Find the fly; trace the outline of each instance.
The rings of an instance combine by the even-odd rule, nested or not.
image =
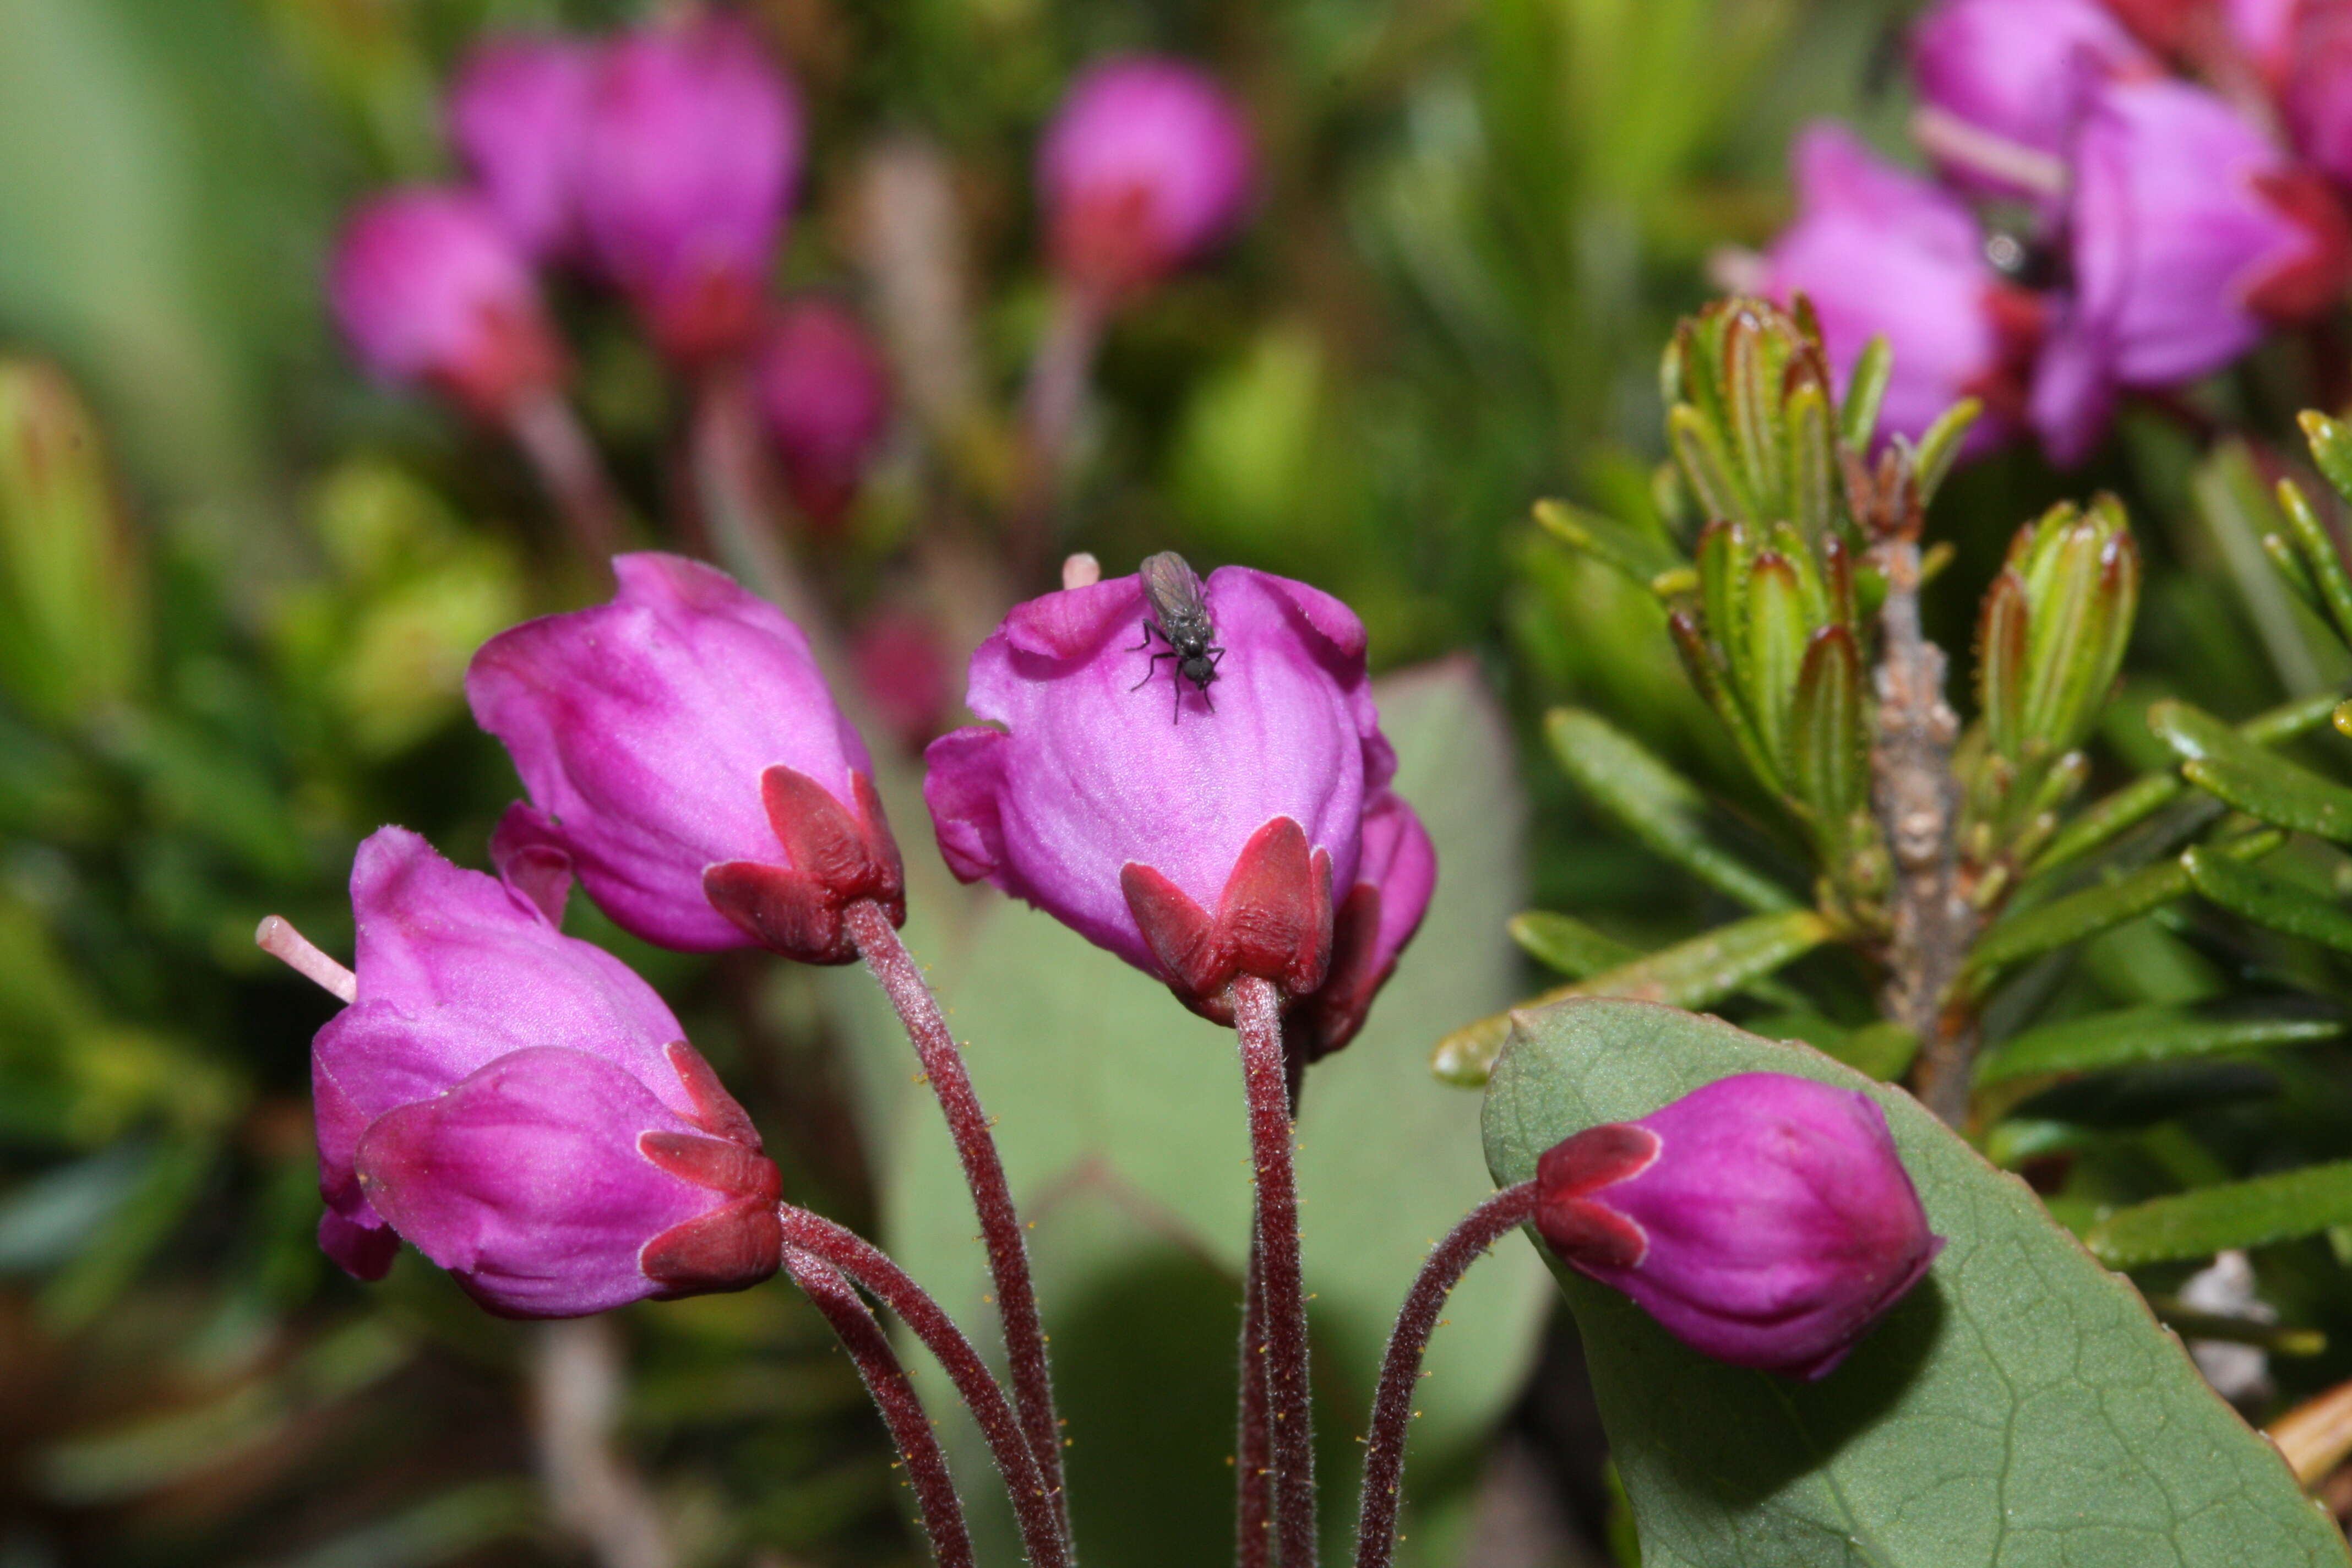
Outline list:
[[[1205,603],[1202,579],[1178,552],[1163,552],[1145,559],[1139,567],[1141,587],[1151,614],[1142,624],[1143,641],[1127,651],[1140,651],[1150,647],[1155,633],[1169,647],[1150,657],[1146,676],[1131,690],[1149,684],[1160,659],[1174,660],[1172,723],[1180,719],[1182,682],[1190,680],[1213,712],[1206,689],[1217,678],[1217,668],[1226,650],[1213,643],[1214,632]]]

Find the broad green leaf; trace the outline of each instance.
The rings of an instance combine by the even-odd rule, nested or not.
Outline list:
[[[1864,1091],[1880,1104],[1944,1248],[1927,1277],[1827,1379],[1811,1384],[1724,1366],[1682,1347],[1628,1300],[1562,1267],[1554,1270],[1577,1317],[1610,1445],[1638,1519],[1643,1568],[2280,1568],[2352,1563],[2334,1523],[2307,1500],[2277,1454],[2212,1392],[2127,1282],[2100,1268],[2016,1178],[1998,1172],[1901,1090],[1877,1085],[1804,1047],[1762,1040],[1719,1021],[1625,1002],[1580,1001],[1525,1016],[1496,1069],[1485,1124],[1489,1165],[1498,1184],[1528,1179],[1540,1153],[1587,1126],[1640,1116],[1714,1079],[1748,1071],[1780,1071]]]
[[[2335,1037],[2345,1030],[2341,1020],[2319,1017],[2268,1016],[2228,1016],[2164,1006],[2146,1006],[2122,1010],[2027,1031],[2011,1037],[1979,1058],[1975,1079],[1981,1086],[2041,1075],[2084,1072]]]
[[[2182,859],[2198,891],[2212,902],[2273,931],[2321,942],[2343,952],[2352,952],[2352,913],[2299,885],[2226,856],[2191,848]]]
[[[2058,833],[2033,863],[2030,875],[2038,876],[2079,859],[2147,819],[2182,794],[2187,786],[2175,770],[2147,774],[2091,806]],[[2301,699],[2256,717],[2238,728],[2239,736],[2258,745],[2270,745],[2307,733],[2327,722],[2338,700],[2332,695]]]
[[[1998,921],[1970,950],[1967,972],[1982,976],[2017,962],[2082,941],[2185,895],[2191,887],[2189,870],[2178,857],[2152,864],[2118,879],[2053,900]],[[2264,830],[2211,846],[2213,851],[2241,859],[2258,859],[2284,843],[2284,836]]]
[[[965,900],[954,887],[918,889],[907,941],[928,963],[987,1110],[1025,1220],[1071,1439],[1071,1480],[1082,1562],[1193,1565],[1230,1554],[1232,1424],[1239,1291],[1252,1212],[1246,1132],[1234,1034],[1192,1016],[1156,981],[1041,914],[986,889]],[[1475,1106],[1428,1080],[1427,1043],[1449,1026],[1508,1003],[1519,963],[1502,930],[1523,905],[1522,813],[1503,721],[1466,660],[1390,677],[1377,688],[1383,728],[1401,753],[1396,788],[1423,816],[1444,869],[1429,915],[1353,1043],[1307,1074],[1299,1144],[1307,1289],[1315,1294],[1318,1431],[1329,1499],[1347,1498],[1380,1346],[1431,1239],[1444,1234],[1488,1189],[1475,1150]],[[886,1245],[987,1348],[997,1342],[970,1201],[935,1104],[916,1083],[913,1053],[862,971],[826,972],[847,1006],[875,1118]],[[1415,1435],[1433,1459],[1421,1484],[1446,1486],[1446,1460],[1485,1432],[1520,1388],[1543,1317],[1543,1285],[1531,1259],[1507,1258],[1475,1271],[1447,1308],[1454,1328],[1436,1336]],[[984,1509],[990,1467],[959,1413],[953,1458],[974,1510]],[[935,1417],[956,1409],[923,1356],[908,1354]],[[1017,1562],[1013,1549],[995,1550],[979,1521],[982,1562]],[[1352,1510],[1336,1502],[1324,1510],[1337,1532],[1352,1524]]]
[[[1626,998],[1692,1008],[1706,1006],[1786,966],[1835,934],[1830,921],[1813,910],[1799,910],[1749,917],[1596,975],[1546,993],[1509,1011],[1478,1020],[1444,1037],[1431,1054],[1431,1070],[1439,1079],[1461,1088],[1484,1084],[1518,1013],[1575,997]]]
[[[2119,1209],[2095,1224],[2084,1241],[2100,1259],[2117,1268],[2208,1257],[2222,1249],[2256,1247],[2310,1235],[2352,1222],[2352,1162],[2336,1162],[2249,1180],[2205,1187]]]
[[[1793,895],[1708,840],[1703,826],[1706,801],[1697,789],[1630,737],[1600,717],[1580,709],[1563,708],[1551,711],[1545,727],[1555,757],[1583,791],[1644,846],[1723,894],[1759,912],[1790,910],[1798,903]]]

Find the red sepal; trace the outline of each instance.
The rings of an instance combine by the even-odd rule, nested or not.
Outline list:
[[[2270,321],[2294,325],[2318,316],[2341,300],[2352,273],[2352,221],[2348,221],[2341,200],[2323,177],[2311,170],[2300,168],[2256,176],[2256,186],[2273,205],[2309,234],[2313,244],[2310,254],[2262,278],[2248,290],[2246,304]]]
[[[1373,967],[1381,902],[1378,888],[1360,881],[1337,910],[1333,926],[1332,955],[1326,980],[1291,1014],[1286,1037],[1295,1041],[1309,1062],[1320,1059],[1347,1045],[1360,1029],[1373,999],[1395,968],[1394,962]]]
[[[1538,1166],[1538,1205],[1535,1225],[1547,1242],[1568,1261],[1585,1268],[1627,1268],[1638,1266],[1646,1255],[1649,1238],[1640,1226],[1591,1195],[1645,1171],[1662,1151],[1663,1140],[1652,1130],[1628,1123],[1607,1123],[1584,1130],[1542,1155]]]
[[[771,950],[803,962],[824,964],[846,963],[858,956],[842,919],[848,904],[869,898],[881,905],[894,924],[904,923],[905,909],[903,865],[871,782],[862,773],[850,775],[856,816],[814,778],[789,767],[775,764],[761,774],[762,802],[788,865],[739,859],[712,865],[703,871],[704,892],[715,909]]]
[[[1219,1023],[1232,1025],[1231,983],[1241,974],[1255,975],[1273,982],[1288,1000],[1308,994],[1323,984],[1330,966],[1333,940],[1330,857],[1325,848],[1310,847],[1300,825],[1283,816],[1263,825],[1244,846],[1228,879],[1213,919],[1157,868],[1133,862],[1121,869],[1121,887],[1132,915],[1176,995],[1194,1011]]]
[[[782,1264],[782,1230],[773,1197],[763,1202],[747,1198],[674,1226],[647,1241],[638,1254],[639,1269],[648,1278],[664,1287],[660,1298],[743,1289],[771,1278]]]

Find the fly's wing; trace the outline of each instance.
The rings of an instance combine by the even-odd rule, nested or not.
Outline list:
[[[1205,623],[1207,615],[1201,579],[1181,555],[1174,552],[1163,552],[1146,558],[1139,566],[1142,589],[1157,617],[1172,629],[1177,624]]]

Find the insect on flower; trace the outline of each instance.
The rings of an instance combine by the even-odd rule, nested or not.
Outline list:
[[[1174,659],[1172,723],[1181,719],[1181,684],[1190,679],[1213,713],[1213,703],[1206,696],[1225,650],[1213,642],[1215,635],[1205,603],[1202,580],[1180,553],[1163,551],[1142,561],[1139,569],[1140,584],[1151,614],[1143,623],[1144,640],[1127,651],[1139,651],[1150,647],[1154,633],[1169,645],[1167,649],[1150,655],[1145,678],[1130,689],[1139,689],[1152,679],[1160,659]]]

